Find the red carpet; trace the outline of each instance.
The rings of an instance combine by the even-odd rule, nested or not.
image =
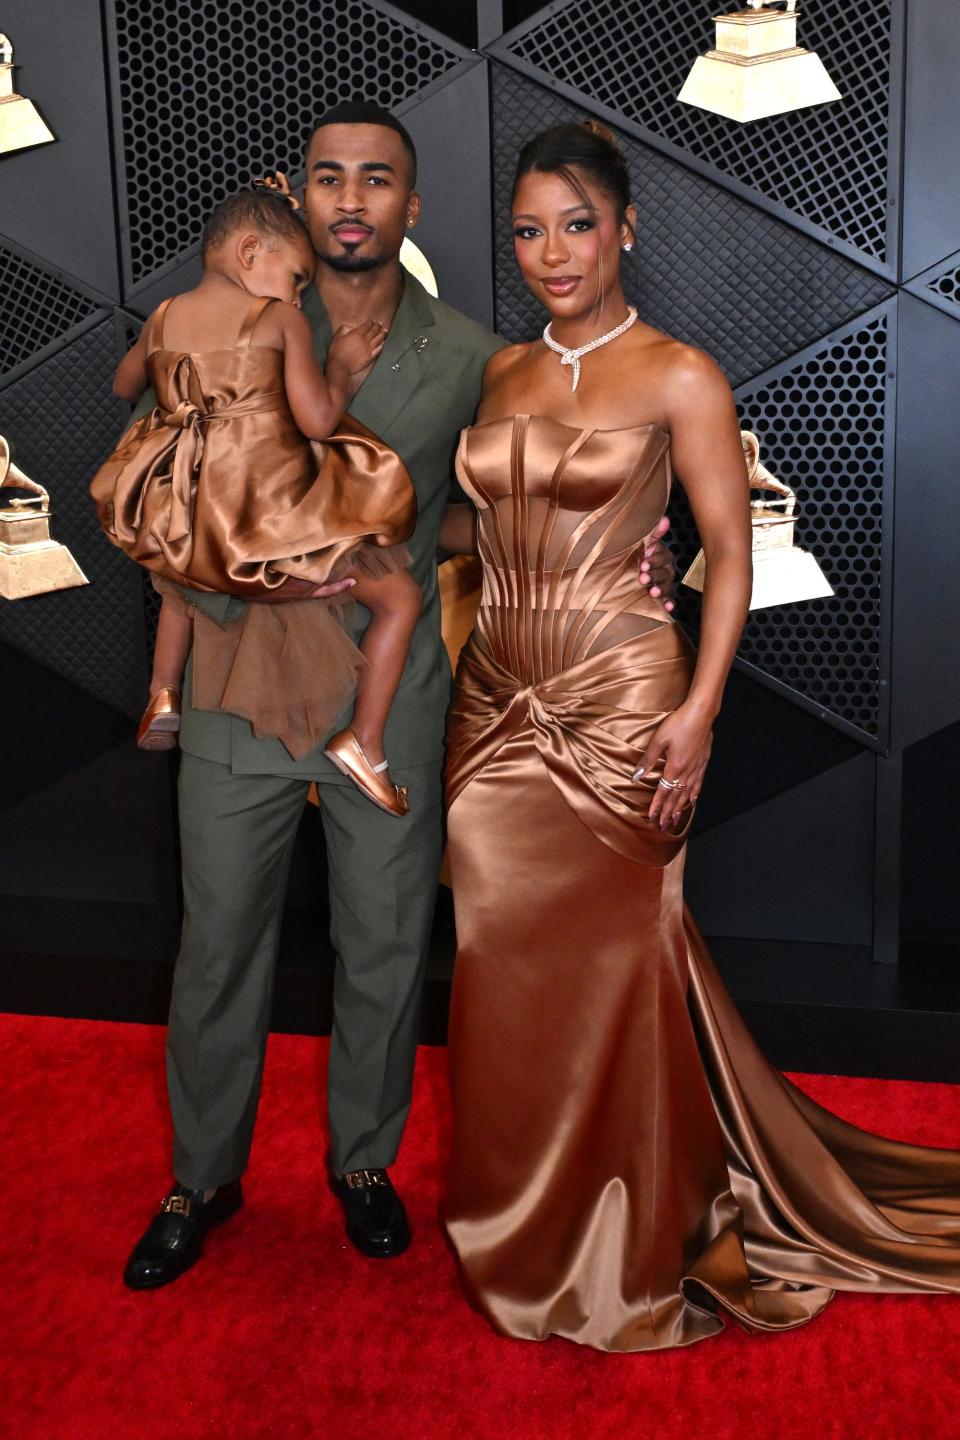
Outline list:
[[[443,1051],[421,1050],[414,1108],[396,1178],[409,1204],[416,1237],[410,1253],[389,1263],[365,1260],[347,1247],[322,1174],[322,1042],[300,1037],[272,1037],[246,1208],[208,1241],[204,1260],[175,1286],[148,1295],[126,1293],[118,1280],[125,1256],[167,1186],[167,1126],[162,1086],[163,1031],[154,1027],[0,1016],[0,1062],[5,1083],[0,1250],[0,1435],[26,1440],[243,1440],[373,1436],[394,1440],[578,1440],[597,1437],[703,1440],[887,1440],[960,1437],[960,1302],[951,1298],[842,1296],[812,1325],[780,1337],[749,1338],[737,1329],[683,1351],[641,1356],[606,1357],[557,1340],[541,1345],[501,1340],[464,1303],[436,1219],[447,1119]],[[960,1089],[944,1085],[805,1077],[808,1093],[859,1125],[920,1143],[960,1146]]]

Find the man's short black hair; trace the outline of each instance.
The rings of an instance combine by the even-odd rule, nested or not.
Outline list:
[[[344,124],[375,125],[390,129],[400,137],[409,158],[411,167],[411,187],[417,183],[417,154],[412,138],[401,122],[386,109],[373,102],[361,101],[348,101],[337,104],[322,114],[316,121],[307,142],[306,149],[307,153],[317,131],[329,125]]]

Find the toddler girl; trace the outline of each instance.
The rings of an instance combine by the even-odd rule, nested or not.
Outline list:
[[[422,601],[400,542],[411,534],[417,513],[412,483],[397,454],[343,412],[387,334],[377,321],[339,330],[331,342],[325,375],[315,358],[310,328],[298,306],[316,265],[309,237],[290,199],[281,192],[252,190],[218,204],[205,228],[202,249],[203,275],[197,287],[160,304],[117,369],[113,390],[132,403],[152,383],[157,408],[131,425],[91,485],[100,520],[110,539],[150,571],[163,596],[148,704],[137,737],[142,749],[169,748],[179,728],[181,676],[192,644],[192,702],[198,709],[220,709],[250,719],[257,735],[276,735],[297,759],[319,743],[353,693],[358,692],[351,725],[327,740],[325,752],[377,805],[395,815],[407,814],[407,792],[389,782],[382,735]],[[347,578],[350,596],[369,608],[372,618],[357,650],[343,628],[341,603],[309,598],[274,605],[263,602]],[[220,626],[186,603],[174,585],[234,595],[252,601],[240,619]]]

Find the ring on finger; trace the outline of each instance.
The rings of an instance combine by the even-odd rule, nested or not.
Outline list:
[[[677,779],[673,781],[663,776],[658,783],[659,787],[664,788],[671,791],[684,788],[684,781]]]

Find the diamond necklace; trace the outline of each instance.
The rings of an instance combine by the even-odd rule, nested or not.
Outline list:
[[[627,318],[619,325],[604,335],[578,348],[567,348],[552,338],[550,331],[552,322],[548,322],[543,331],[543,342],[553,351],[561,356],[561,366],[570,365],[572,369],[572,392],[576,391],[580,376],[580,359],[586,354],[614,340],[631,328],[638,318],[638,311],[629,305]]]

